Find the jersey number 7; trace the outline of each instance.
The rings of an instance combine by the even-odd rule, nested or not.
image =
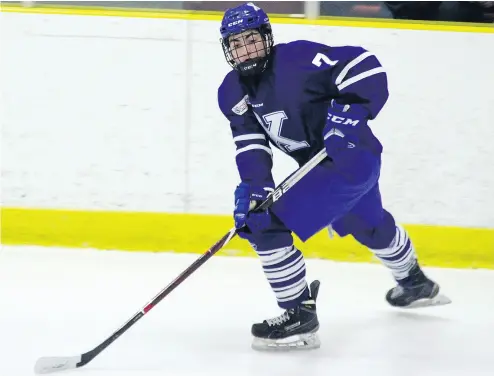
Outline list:
[[[318,67],[321,67],[322,63],[323,62],[329,65],[333,66],[337,64],[339,60],[333,61],[328,57],[325,55],[321,53],[317,53],[313,60],[312,59],[312,64],[313,64]]]

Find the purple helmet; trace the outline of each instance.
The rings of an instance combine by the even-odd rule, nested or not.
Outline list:
[[[253,75],[261,73],[267,66],[272,49],[273,43],[273,37],[271,27],[268,16],[263,10],[252,3],[247,3],[234,8],[227,9],[223,17],[220,29],[221,37],[220,41],[222,45],[226,60],[233,68],[243,75]],[[253,44],[256,49],[247,56],[247,52],[243,57],[245,59],[239,59],[239,54],[235,47],[232,47],[230,37],[251,30],[256,31],[259,35],[262,41]],[[258,50],[257,46],[262,42],[263,48]],[[242,45],[246,45],[248,43],[244,38]],[[244,47],[243,52],[247,51]]]

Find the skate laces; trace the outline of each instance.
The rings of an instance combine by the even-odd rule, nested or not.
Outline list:
[[[266,320],[266,321],[269,326],[273,326],[280,325],[284,323],[290,319],[290,317],[287,309],[282,315],[269,319]]]

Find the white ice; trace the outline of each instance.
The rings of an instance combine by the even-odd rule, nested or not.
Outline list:
[[[280,313],[256,258],[232,258],[215,256],[211,259],[122,336],[85,367],[59,374],[95,376],[176,376],[192,375],[217,376],[367,376],[494,375],[494,271],[476,270],[426,269],[430,276],[438,281],[453,303],[447,306],[408,311],[391,308],[384,302],[384,293],[394,284],[388,272],[380,265],[338,263],[311,259],[307,260],[308,277],[321,279],[318,309],[322,348],[308,352],[286,353],[258,353],[251,349],[250,325],[254,322]],[[137,253],[32,247],[4,247],[0,252],[0,376],[32,376],[34,363],[40,356],[72,356],[90,350],[125,322],[199,256],[195,254]]]

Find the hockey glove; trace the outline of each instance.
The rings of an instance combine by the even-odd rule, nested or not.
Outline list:
[[[274,187],[265,187],[255,186],[242,182],[237,187],[234,194],[235,198],[235,204],[234,215],[235,227],[240,230],[239,235],[240,237],[245,238],[245,233],[252,233],[259,232],[269,227],[271,223],[271,215],[267,209],[260,212],[249,211],[252,200],[258,205],[267,198],[268,194],[274,190]]]
[[[333,99],[328,110],[326,122],[323,132],[324,142],[328,156],[336,163],[340,160],[345,158],[346,153],[359,146],[359,142],[358,135],[363,127],[367,126],[368,111],[362,106],[357,104],[351,105],[345,105],[339,104]]]

